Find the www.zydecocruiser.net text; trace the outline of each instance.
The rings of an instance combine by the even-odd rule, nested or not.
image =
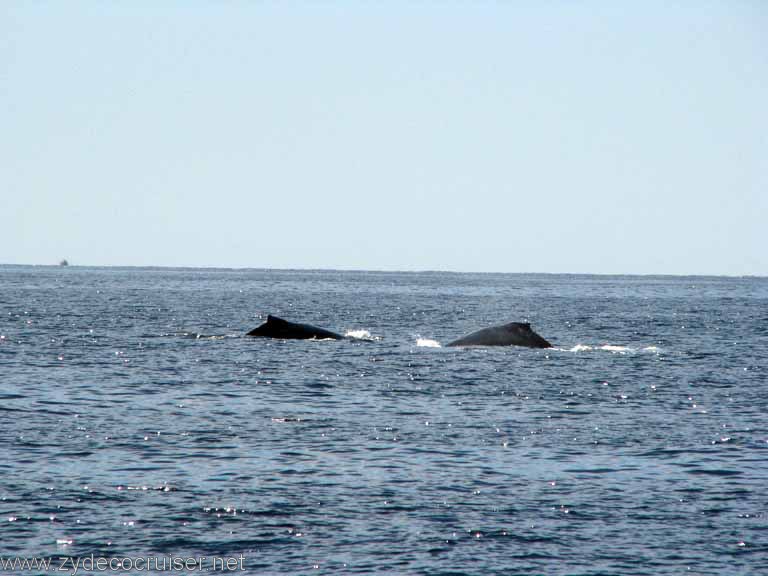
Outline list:
[[[75,576],[81,573],[108,572],[136,573],[147,572],[166,572],[170,573],[189,572],[229,572],[244,571],[245,555],[228,557],[210,556],[212,557],[200,556],[189,557],[168,555],[160,556],[120,557],[110,557],[96,556],[92,554],[87,556],[15,557],[0,557],[0,571],[21,572],[51,572]]]

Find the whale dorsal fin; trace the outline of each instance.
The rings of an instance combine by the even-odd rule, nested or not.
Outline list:
[[[277,325],[286,324],[289,323],[285,320],[276,316],[270,315],[269,316],[268,314],[266,323],[272,325]]]

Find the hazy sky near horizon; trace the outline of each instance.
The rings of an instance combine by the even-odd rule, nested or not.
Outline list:
[[[676,2],[20,2],[0,2],[0,263],[53,264],[66,257],[72,264],[532,272],[768,275],[768,2]]]

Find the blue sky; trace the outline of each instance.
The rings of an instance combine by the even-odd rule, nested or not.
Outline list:
[[[0,2],[0,263],[54,264],[65,257],[73,264],[534,272],[768,275],[768,4],[764,2],[71,2],[20,2]]]

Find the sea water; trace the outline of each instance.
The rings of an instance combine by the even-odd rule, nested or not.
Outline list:
[[[111,573],[378,574],[768,574],[768,280],[761,278],[670,277],[110,268],[1,266],[0,271],[0,561],[50,561],[73,573],[102,573],[94,563],[112,561]],[[555,348],[445,348],[446,343],[478,328],[525,320]],[[350,335],[343,341],[287,341],[243,337],[269,314]],[[23,570],[6,563],[1,573]],[[179,569],[180,559],[199,562]]]

